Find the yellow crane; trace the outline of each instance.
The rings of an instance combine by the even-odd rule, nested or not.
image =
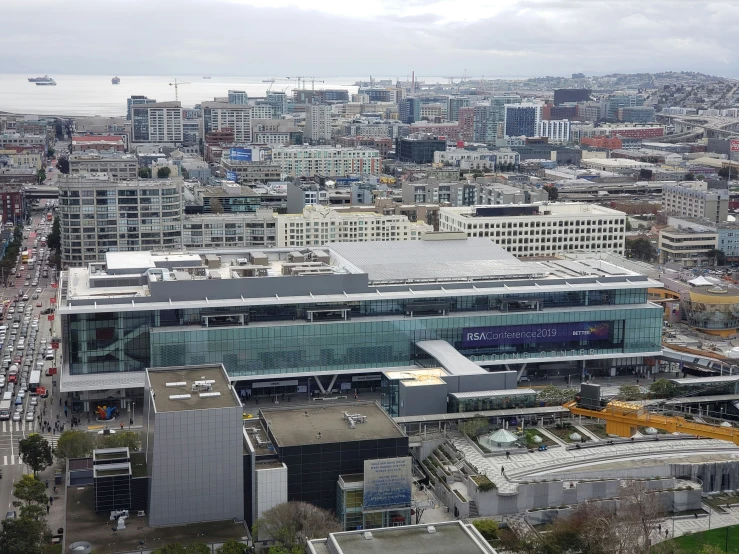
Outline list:
[[[175,77],[174,82],[170,83],[169,82],[169,86],[174,86],[175,88],[176,101],[178,101],[179,100],[178,95],[178,90],[179,86],[191,84],[190,82],[184,82],[178,81]]]

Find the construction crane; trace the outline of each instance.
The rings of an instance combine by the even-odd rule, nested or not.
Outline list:
[[[312,90],[315,90],[315,82],[325,83],[325,80],[320,80],[315,77],[295,76],[297,77],[286,77],[286,79],[291,80],[297,80],[297,88],[301,90],[301,81],[302,83],[302,88],[304,89],[308,80],[310,80],[312,84]]]
[[[179,100],[178,95],[178,87],[182,85],[187,85],[192,83],[188,82],[183,82],[179,81],[175,78],[173,83],[169,83],[169,86],[174,86],[175,88],[176,101],[178,101]]]

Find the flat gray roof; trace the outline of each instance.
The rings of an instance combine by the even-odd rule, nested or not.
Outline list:
[[[288,447],[292,446],[404,437],[405,435],[395,424],[391,418],[374,402],[357,402],[323,401],[320,405],[291,408],[273,408],[260,410],[262,418],[266,420],[278,447]],[[359,414],[366,417],[365,423],[356,423],[353,429],[344,417],[345,412],[352,414]]]
[[[350,531],[330,534],[325,543],[328,551],[333,554],[385,554],[390,552],[405,553],[447,554],[452,552],[456,554],[495,554],[495,550],[482,539],[471,524],[465,524],[459,521],[395,527],[368,530],[370,538],[366,538],[365,531]]]
[[[194,366],[167,368],[151,368],[146,370],[148,382],[154,395],[154,404],[157,413],[168,412],[219,408],[240,407],[240,402],[231,386],[227,375],[222,365],[212,365],[208,366]],[[207,382],[208,387],[202,387],[202,390],[193,390],[193,385],[197,382]]]

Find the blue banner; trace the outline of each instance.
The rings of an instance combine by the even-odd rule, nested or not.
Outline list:
[[[228,171],[226,173],[226,179],[227,181],[238,182],[238,176],[236,172]]]
[[[610,332],[610,322],[604,321],[594,322],[561,323],[487,327],[464,328],[462,334],[461,347],[501,346],[526,343],[536,343],[567,342],[583,340],[607,340]]]
[[[252,161],[252,149],[240,148],[230,148],[229,157],[231,161]]]

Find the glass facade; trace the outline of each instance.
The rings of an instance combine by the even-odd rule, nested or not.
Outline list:
[[[336,513],[339,520],[342,524],[344,530],[372,529],[376,528],[407,525],[411,524],[411,506],[369,511],[364,511],[363,504],[363,494],[364,490],[363,475],[350,475],[340,477],[337,486],[337,494]]]
[[[586,354],[611,354],[618,356],[660,350],[662,308],[646,304],[646,289],[559,293],[544,293],[536,295],[452,297],[421,300],[393,299],[335,304],[324,303],[251,307],[184,309],[132,312],[102,312],[63,316],[66,353],[71,374],[141,370],[147,367],[222,363],[231,376],[266,376],[298,372],[332,372],[350,369],[393,367],[432,363],[414,343],[426,340],[445,340],[473,359],[510,360],[519,358],[575,356]],[[549,336],[545,342],[532,341],[506,345],[471,347],[462,344],[462,330],[479,327],[533,326],[594,321],[608,322],[608,337],[554,341]],[[223,316],[224,326],[204,327],[205,316]],[[588,309],[565,309],[571,306]]]
[[[486,396],[482,393],[477,397],[459,397],[453,393],[449,395],[449,402],[448,413],[454,413],[475,412],[479,411],[496,410],[518,408],[528,408],[536,406],[536,393],[519,393],[513,388],[504,395],[498,394]]]

